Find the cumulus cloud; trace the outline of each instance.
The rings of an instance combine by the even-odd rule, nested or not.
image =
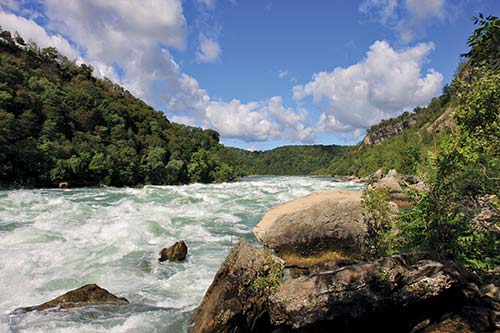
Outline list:
[[[291,108],[284,108],[281,97],[275,96],[265,102],[252,102],[244,104],[235,99],[228,103],[220,101],[211,101],[206,110],[206,117],[204,121],[205,126],[216,129],[225,137],[242,139],[246,141],[263,141],[284,138],[290,141],[313,142],[314,140],[313,129],[305,125],[307,114],[306,110],[300,110],[296,111]]]
[[[364,0],[359,7],[359,11],[371,19],[374,19],[398,32],[403,41],[408,42],[412,40],[417,32],[422,34],[428,24],[438,19],[441,20],[445,18],[447,10],[446,9],[447,4],[445,0]]]
[[[50,46],[55,47],[63,54],[72,60],[81,59],[79,51],[74,47],[62,36],[60,34],[50,35],[40,26],[32,20],[10,13],[0,10],[0,20],[2,28],[13,32],[18,31],[23,38],[27,40],[33,40],[41,47],[48,47]]]
[[[197,57],[198,61],[203,62],[216,62],[219,58],[221,53],[221,49],[218,43],[212,39],[206,37],[202,35],[199,40],[199,49],[197,53]]]
[[[419,105],[424,105],[440,92],[443,75],[431,69],[422,74],[422,66],[427,56],[433,48],[433,43],[423,43],[411,48],[399,51],[394,49],[385,41],[376,41],[370,48],[365,59],[359,63],[346,68],[337,67],[331,72],[321,72],[314,75],[313,80],[304,85],[298,85],[293,88],[293,95],[297,102],[311,95],[314,103],[322,106],[323,110],[316,128],[321,131],[349,131],[367,128],[383,119],[395,116],[404,111]]]

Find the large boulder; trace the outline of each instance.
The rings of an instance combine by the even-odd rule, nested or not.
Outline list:
[[[283,267],[282,261],[273,256],[269,252],[252,246],[242,240],[231,251],[217,273],[211,285],[205,295],[201,304],[195,313],[190,326],[189,331],[193,333],[228,332],[263,332],[268,331],[268,324],[266,304],[268,294],[274,290],[281,282]]]
[[[500,329],[500,290],[494,283],[479,289],[476,284],[480,280],[472,274],[464,272],[452,263],[429,260],[422,254],[389,256],[372,262],[336,267],[326,270],[312,271],[294,278],[284,268],[282,262],[267,251],[253,247],[242,241],[234,247],[217,273],[200,306],[195,313],[189,331],[193,333],[228,332],[278,332],[283,333],[326,332],[429,332],[493,332]]]
[[[170,261],[183,261],[186,257],[188,250],[187,246],[184,241],[178,241],[169,247],[165,248],[160,251],[160,256],[159,261],[162,262],[167,260]]]
[[[312,331],[322,331],[329,328],[341,331],[365,331],[370,327],[377,327],[387,332],[408,332],[419,323],[428,318],[437,318],[449,312],[453,312],[462,303],[463,295],[460,291],[468,284],[461,273],[452,266],[429,260],[418,260],[405,256],[398,255],[380,259],[374,262],[348,266],[332,271],[326,271],[285,281],[274,294],[270,296],[268,308],[271,323],[275,326],[280,326],[286,331],[305,329]]]
[[[383,188],[387,189],[390,194],[397,194],[402,192],[402,188],[400,184],[399,179],[393,176],[387,177],[387,176],[383,178],[376,182],[371,185],[374,188]]]
[[[89,284],[66,293],[45,303],[39,305],[17,309],[16,312],[39,311],[50,309],[64,309],[95,305],[114,304],[127,304],[129,303],[127,299],[123,297],[118,297],[95,284]]]
[[[334,251],[354,257],[360,255],[367,233],[368,214],[361,208],[361,192],[354,191],[331,190],[327,191],[314,193],[305,197],[276,206],[269,210],[253,230],[256,237],[262,244],[279,252],[292,252],[307,256],[324,251]]]

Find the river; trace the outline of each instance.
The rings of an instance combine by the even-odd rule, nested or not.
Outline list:
[[[0,191],[0,332],[185,332],[191,315],[209,286],[217,270],[234,243],[241,238],[257,243],[251,231],[268,209],[277,204],[318,191],[330,189],[346,189],[361,190],[362,184],[332,182],[330,178],[310,177],[255,177],[243,179],[239,182],[207,185],[197,184],[182,186],[147,186],[143,188],[87,188],[58,190],[50,189]],[[34,312],[12,315],[12,311],[19,307],[39,304],[88,283],[95,283],[120,297],[125,297],[130,301],[129,305],[91,307],[59,311]],[[182,238],[190,248],[187,260],[181,263],[158,262],[158,251]]]

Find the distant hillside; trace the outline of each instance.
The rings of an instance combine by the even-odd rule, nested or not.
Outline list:
[[[218,153],[222,146],[218,143],[220,135],[215,131],[180,125],[168,121],[163,113],[156,111],[121,87],[108,80],[94,78],[92,67],[84,64],[79,66],[62,55],[54,48],[41,49],[33,43],[26,43],[20,35],[0,30],[0,186],[54,186],[61,182],[69,182],[71,186],[107,185],[120,186],[134,186],[142,184],[171,184],[222,181],[235,179],[236,175],[231,167],[218,157]]]
[[[363,141],[363,145],[375,145],[380,144],[390,138],[401,134],[406,130],[425,127],[430,132],[434,131],[438,132],[442,130],[450,130],[453,126],[450,117],[450,108],[446,109],[446,104],[449,100],[449,94],[445,91],[449,89],[447,85],[443,91],[443,98],[433,99],[427,107],[417,107],[411,112],[405,112],[397,117],[382,121],[369,129]]]
[[[299,146],[285,146],[266,151],[256,151],[252,152],[236,148],[224,148],[226,160],[231,161],[232,167],[236,170],[242,171],[247,174],[268,175],[330,175],[329,167],[333,160],[350,151],[351,147],[346,146],[328,145],[301,145]]]
[[[415,108],[412,112],[405,112],[397,117],[382,121],[378,124],[371,127],[362,142],[345,153],[342,158],[335,159],[330,166],[331,174],[365,176],[381,168],[386,170],[395,169],[406,174],[414,174],[419,164],[426,158],[427,152],[437,146],[450,132],[454,126],[451,116],[456,98],[456,93],[452,85],[443,87],[442,95],[432,99],[428,106]]]

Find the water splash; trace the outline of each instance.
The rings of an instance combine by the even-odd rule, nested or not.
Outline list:
[[[269,208],[275,205],[317,191],[337,188],[360,190],[363,186],[353,183],[335,183],[327,178],[305,177],[256,177],[244,179],[240,182],[208,185],[195,184],[186,186],[147,186],[141,189],[94,188],[57,190],[28,190],[0,191],[0,309],[0,331],[15,332],[182,332],[186,330],[189,317],[203,296],[217,270],[234,243],[240,238],[256,243],[251,230]],[[15,308],[42,303],[67,291],[81,286],[87,283],[96,283],[117,295],[127,297],[132,305],[116,307],[94,307],[53,312],[9,315]],[[180,239],[185,240],[189,248],[187,261],[180,263],[158,263],[158,251]]]

